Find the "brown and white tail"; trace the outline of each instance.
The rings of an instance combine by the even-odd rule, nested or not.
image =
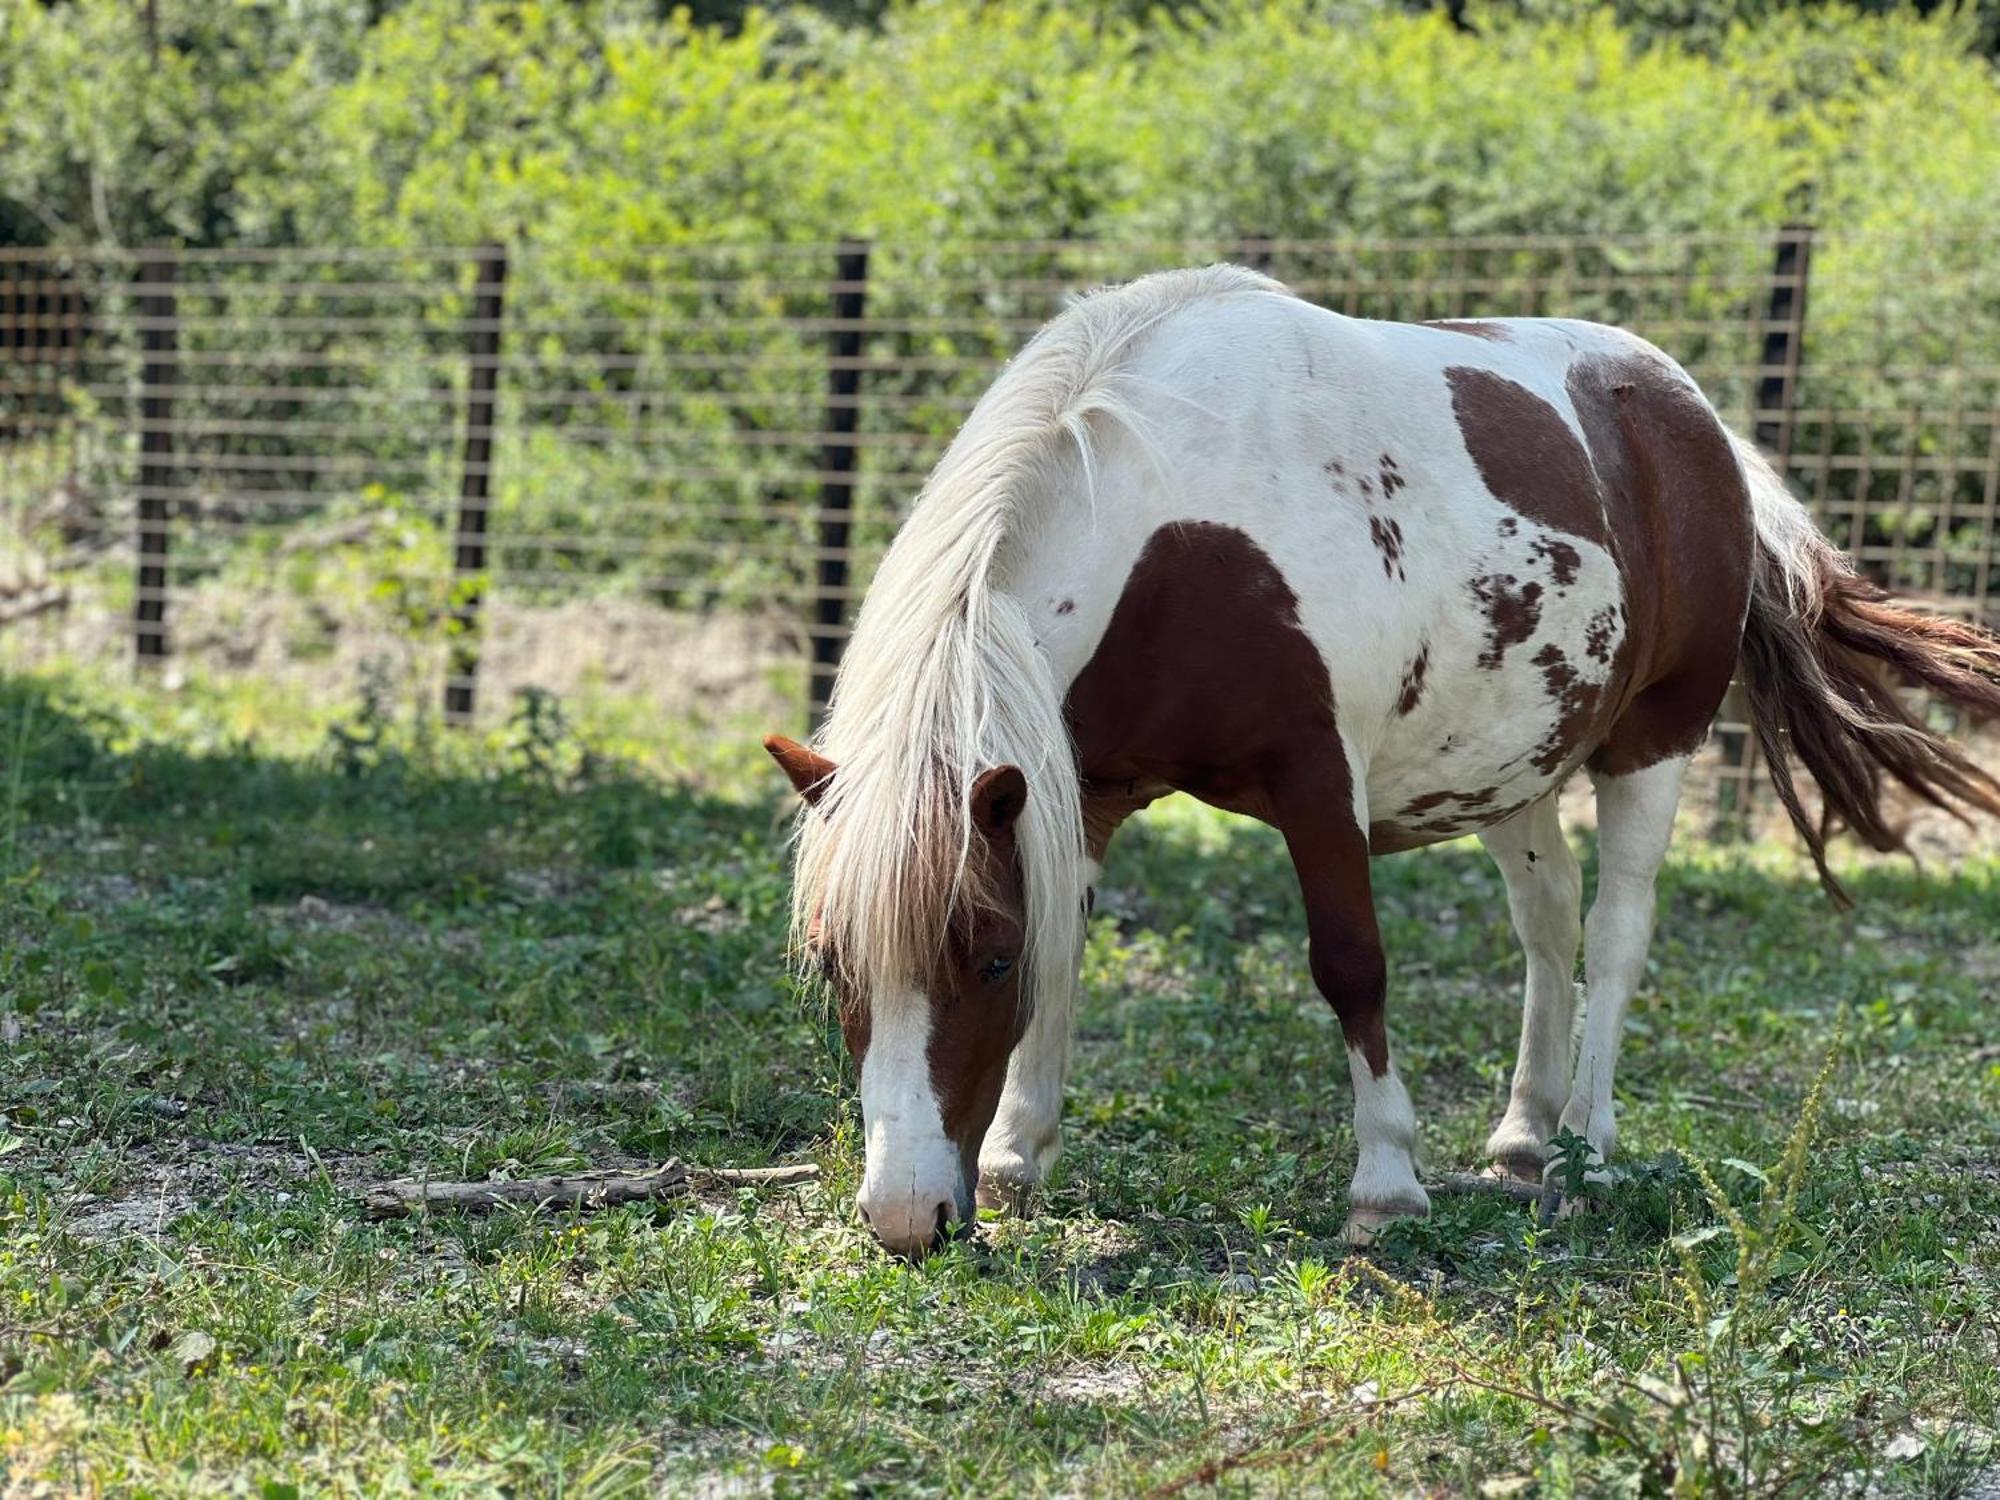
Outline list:
[[[1851,904],[1825,863],[1825,838],[1842,823],[1875,850],[1905,849],[1902,830],[1891,823],[1883,805],[1884,773],[1923,800],[1961,816],[1976,810],[2000,817],[2000,782],[1912,714],[1896,693],[1901,682],[1915,686],[1981,716],[2000,716],[2000,637],[1970,624],[1896,605],[1819,532],[1804,509],[1751,444],[1733,438],[1751,493],[1758,552],[1741,655],[1754,727],[1780,800],[1811,852],[1823,885],[1837,904]],[[1816,822],[1801,804],[1786,751],[1803,764],[1821,790],[1825,811]]]

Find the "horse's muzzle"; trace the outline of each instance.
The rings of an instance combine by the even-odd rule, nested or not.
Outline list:
[[[856,1200],[859,1212],[885,1250],[908,1260],[919,1261],[942,1248],[949,1239],[969,1233],[974,1219],[969,1204],[956,1197],[938,1199],[901,1195],[886,1202],[872,1202],[864,1195]]]

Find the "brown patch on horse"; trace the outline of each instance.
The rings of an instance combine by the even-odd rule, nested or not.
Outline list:
[[[1587,657],[1602,664],[1609,664],[1612,659],[1612,638],[1626,614],[1623,604],[1616,606],[1604,606],[1594,612],[1587,626],[1585,649]]]
[[[1213,805],[1268,821],[1284,832],[1306,896],[1315,982],[1337,1010],[1347,1040],[1379,1075],[1389,1067],[1382,1008],[1386,974],[1369,886],[1366,838],[1353,822],[1351,781],[1336,724],[1331,681],[1320,653],[1299,622],[1297,597],[1268,555],[1241,529],[1213,523],[1189,522],[1162,527],[1150,537],[1128,577],[1103,638],[1069,690],[1066,711],[1086,788],[1086,820],[1109,831],[1123,815],[1166,788],[1186,791]]]
[[[1604,694],[1603,730],[1583,736],[1602,739],[1590,756],[1592,767],[1611,775],[1628,774],[1700,746],[1738,663],[1755,545],[1747,487],[1726,431],[1701,395],[1661,356],[1639,352],[1616,358],[1589,356],[1572,365],[1565,383],[1586,439],[1624,584],[1625,631],[1612,663],[1612,690]],[[1584,652],[1600,661],[1609,650],[1614,621],[1599,614],[1589,623]]]
[[[1424,643],[1403,673],[1397,704],[1398,715],[1406,716],[1414,711],[1421,700],[1429,659],[1429,645]]]
[[[1105,857],[1111,838],[1128,818],[1175,789],[1162,780],[1134,778],[1120,783],[1085,779],[1082,788],[1082,809],[1087,857],[1100,865]]]
[[[1549,563],[1553,583],[1560,588],[1566,588],[1574,584],[1581,566],[1581,556],[1574,546],[1558,537],[1542,535],[1531,544],[1532,555]]]
[[[1397,581],[1405,580],[1407,576],[1404,560],[1404,535],[1400,525],[1396,520],[1371,515],[1369,521],[1370,538],[1382,556],[1384,576]]]
[[[1418,795],[1398,810],[1393,821],[1386,820],[1372,823],[1369,832],[1371,850],[1377,854],[1397,853],[1464,832],[1473,827],[1487,827],[1510,816],[1518,807],[1495,811],[1492,805],[1499,795],[1499,788],[1490,786],[1475,791],[1439,790]]]
[[[1531,763],[1544,774],[1553,774],[1568,767],[1584,747],[1584,741],[1594,724],[1603,685],[1584,681],[1560,646],[1550,641],[1537,653],[1532,662],[1542,671],[1546,693],[1556,711],[1554,721],[1540,746],[1533,752]]]
[[[1487,321],[1472,321],[1452,319],[1427,320],[1422,326],[1496,342],[1507,342],[1512,335],[1503,324]]]
[[[1487,621],[1487,643],[1477,663],[1484,670],[1499,670],[1510,648],[1532,638],[1540,620],[1541,585],[1533,580],[1522,583],[1513,575],[1493,574],[1474,579],[1468,587],[1484,609]]]
[[[1389,453],[1382,453],[1378,460],[1378,472],[1382,493],[1385,501],[1390,499],[1401,489],[1407,486],[1407,481],[1403,476],[1395,459]]]
[[[1057,604],[1054,612],[1059,616],[1067,615],[1073,612],[1075,608],[1075,603],[1073,599],[1064,599]]]
[[[1427,793],[1413,799],[1402,808],[1399,815],[1405,817],[1419,817],[1426,813],[1455,804],[1465,809],[1481,809],[1492,803],[1498,794],[1498,787],[1488,787],[1475,792],[1463,792],[1449,790]]]
[[[1608,538],[1605,512],[1591,459],[1567,422],[1548,402],[1517,383],[1493,372],[1468,366],[1452,366],[1445,371],[1454,413],[1467,449],[1489,489],[1503,504],[1523,517],[1556,531],[1604,546]]]

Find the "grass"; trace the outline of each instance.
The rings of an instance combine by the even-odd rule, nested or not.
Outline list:
[[[1165,1492],[1392,1494],[1965,1494],[2000,1451],[2000,1071],[1989,1057],[2000,977],[2000,866],[1852,868],[1860,913],[1838,918],[1788,852],[1681,844],[1664,878],[1663,919],[1620,1076],[1622,1175],[1598,1210],[1542,1232],[1516,1204],[1455,1197],[1363,1258],[1338,1243],[1352,1142],[1337,1028],[1309,985],[1292,881],[1275,837],[1189,805],[1166,804],[1120,839],[1092,927],[1065,1162],[1042,1210],[913,1268],[880,1257],[852,1217],[859,1119],[837,1034],[782,973],[782,800],[749,736],[579,734],[545,705],[491,736],[425,736],[197,682],[169,697],[37,676],[0,688],[0,1459],[13,1493],[1102,1494]],[[1393,966],[1392,1027],[1435,1169],[1474,1168],[1512,1068],[1520,964],[1497,875],[1473,844],[1383,861],[1376,873]],[[820,1186],[607,1212],[365,1222],[355,1188],[393,1174],[514,1174],[679,1156],[711,1164],[822,1163]]]

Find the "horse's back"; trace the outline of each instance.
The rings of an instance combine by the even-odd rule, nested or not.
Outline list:
[[[1341,737],[1364,778],[1377,847],[1404,847],[1484,826],[1541,797],[1576,764],[1595,755],[1618,769],[1681,749],[1707,725],[1735,662],[1751,554],[1748,498],[1725,431],[1691,381],[1658,350],[1614,329],[1557,319],[1424,325],[1351,320],[1292,299],[1259,294],[1192,303],[1165,321],[1133,362],[1134,430],[1107,431],[1092,509],[1043,545],[1030,604],[1052,611],[1047,638],[1080,669],[1146,543],[1164,527],[1194,523],[1240,532],[1288,584],[1297,623],[1325,660]]]

